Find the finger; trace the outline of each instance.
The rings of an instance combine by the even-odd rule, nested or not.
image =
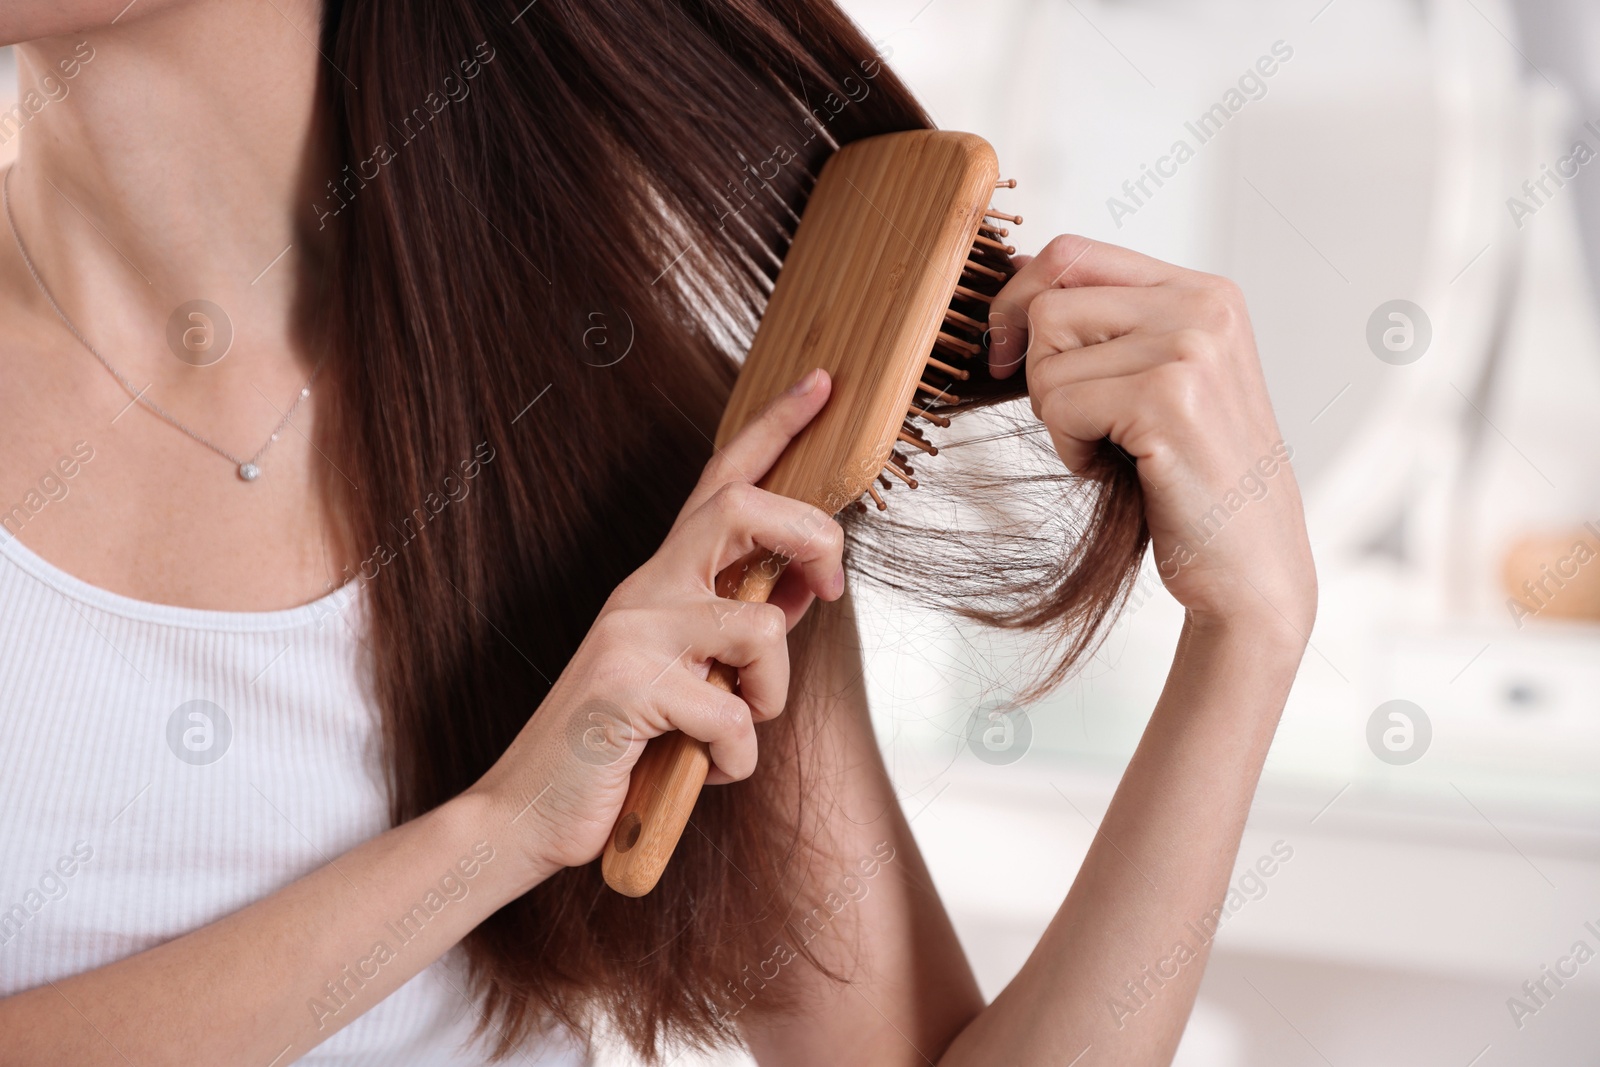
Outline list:
[[[1037,295],[1050,289],[1085,286],[1152,286],[1172,283],[1196,274],[1127,249],[1072,235],[1063,235],[1053,239],[1005,284],[992,302],[990,316],[990,371],[997,378],[1009,377],[1022,364],[1027,351],[1029,332],[1029,306]]]
[[[1025,366],[1029,391],[1036,416],[1044,417],[1039,399],[1053,389],[1090,380],[1134,375],[1151,369],[1174,358],[1171,351],[1158,344],[1150,343],[1151,338],[1143,333],[1134,332],[1079,348],[1070,344],[1071,338],[1046,338],[1042,329],[1033,346],[1034,350]]]
[[[717,449],[680,513],[680,518],[693,512],[725,485],[731,482],[757,483],[768,471],[791,441],[820,411],[831,393],[831,380],[826,371],[819,368],[809,372],[768,403],[723,446]]]
[[[803,572],[797,571],[791,572],[787,571],[780,577],[767,602],[783,610],[786,618],[786,629],[790,631],[797,625],[816,598],[805,585]]]
[[[707,780],[714,783],[739,780],[749,776],[757,763],[757,745],[751,711],[744,700],[686,672],[678,671],[665,676],[652,690],[650,697],[654,712],[670,726],[708,745],[713,769]]]
[[[1032,355],[1086,348],[1135,332],[1152,333],[1170,332],[1205,321],[1203,291],[1173,287],[1089,287],[1046,290],[1035,297],[1028,309],[1029,347]]]
[[[1119,376],[1076,378],[1070,364],[1083,353],[1070,353],[1042,361],[1037,371],[1030,362],[1030,391],[1036,412],[1049,429],[1051,439],[1064,463],[1076,473],[1088,469],[1102,439],[1110,439],[1137,460],[1150,459],[1162,436],[1154,431],[1167,431],[1193,420],[1185,416],[1195,402],[1190,365],[1165,356],[1183,343],[1168,335],[1149,337],[1135,334],[1096,347],[1123,350],[1118,356],[1133,363],[1146,363],[1147,369]],[[1140,353],[1140,348],[1161,353],[1156,359]]]
[[[842,556],[844,537],[839,523],[816,507],[737,481],[724,485],[694,513],[686,517],[663,545],[662,560],[667,566],[681,569],[709,587],[719,573],[760,547],[788,559],[789,568],[800,568],[807,588],[826,601],[836,599],[843,591]]]
[[[755,721],[765,721],[781,714],[786,703],[789,683],[786,615],[782,609],[774,605],[709,597],[705,614],[696,613],[688,620],[676,619],[674,624],[686,631],[683,638],[691,648],[683,660],[686,670],[690,664],[714,660],[737,670],[739,696],[749,705]]]
[[[1097,451],[1099,441],[1111,437],[1108,425],[1093,398],[1086,395],[1088,391],[1084,382],[1074,386],[1057,386],[1046,391],[1036,403],[1056,451],[1068,470],[1080,474],[1088,470]],[[1096,415],[1085,409],[1085,403],[1096,409]],[[1093,384],[1101,384],[1109,379],[1097,379]]]
[[[757,721],[765,721],[781,714],[787,699],[789,672],[786,614],[776,605],[706,596],[700,600],[666,609],[643,609],[632,622],[633,632],[663,635],[675,646],[669,657],[663,659],[643,688],[650,692],[673,674],[686,673],[703,680],[714,661],[732,669],[739,694],[750,706]]]

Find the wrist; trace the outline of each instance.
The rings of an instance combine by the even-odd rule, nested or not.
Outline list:
[[[1220,613],[1190,609],[1185,612],[1184,644],[1192,649],[1229,655],[1247,655],[1250,659],[1292,674],[1296,671],[1308,644],[1314,611],[1287,617],[1264,602],[1258,610],[1242,610]]]
[[[496,901],[496,908],[517,898],[552,875],[561,866],[543,859],[545,852],[534,839],[539,821],[531,809],[508,803],[480,785],[476,785],[442,805],[437,811],[448,827],[446,831],[464,855],[491,856],[481,866],[483,873],[489,877],[483,886]]]
[[[1303,580],[1283,576],[1258,574],[1253,581],[1246,576],[1230,584],[1229,595],[1201,598],[1186,605],[1186,624],[1191,631],[1222,641],[1246,639],[1269,650],[1298,659],[1309,643],[1309,636],[1315,620],[1317,601],[1315,579]]]
[[[525,789],[511,776],[501,776],[496,768],[451,802],[462,806],[462,819],[470,819],[475,826],[478,840],[488,840],[496,851],[507,859],[504,875],[509,879],[510,898],[520,896],[567,865],[557,858],[558,850],[550,839],[549,822],[550,790]]]

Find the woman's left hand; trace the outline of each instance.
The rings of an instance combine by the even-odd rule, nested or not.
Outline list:
[[[1261,621],[1287,639],[1305,642],[1315,613],[1316,585],[1299,493],[1269,401],[1243,296],[1230,280],[1173,266],[1120,247],[1063,235],[1022,264],[991,305],[990,366],[998,378],[1014,373],[1023,356],[1032,405],[1068,469],[1083,470],[1106,437],[1136,458],[1157,567],[1167,588],[1198,622]]]

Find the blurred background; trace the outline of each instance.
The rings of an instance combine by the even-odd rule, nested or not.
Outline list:
[[[988,136],[1018,188],[996,194],[996,207],[1027,218],[1010,239],[1028,252],[1058,232],[1077,232],[1238,280],[1248,298],[1275,405],[1307,502],[1321,585],[1320,617],[1270,757],[1239,859],[1241,902],[1223,925],[1178,1062],[1186,1067],[1559,1067],[1600,1064],[1600,961],[1535,1000],[1524,990],[1582,941],[1600,951],[1600,335],[1595,314],[1600,237],[1600,49],[1600,8],[1577,0],[844,0],[942,125]],[[874,715],[903,802],[987,994],[995,995],[1019,967],[1067,890],[1161,688],[1182,618],[1149,564],[1133,605],[1079,679],[1000,728],[988,719],[1005,644],[867,589],[860,592]],[[0,106],[0,162],[16,147]],[[0,96],[14,92],[8,56],[0,51]],[[1281,859],[1266,879],[1245,872],[1267,855]]]
[[[1558,1067],[1600,1064],[1600,963],[1584,969],[1539,1003],[1522,989],[1581,941],[1600,946],[1600,413],[1595,263],[1599,261],[1600,49],[1600,6],[1586,0],[996,0],[848,0],[845,4],[945,126],[984,133],[1019,188],[997,193],[996,207],[1025,216],[1009,240],[1029,252],[1058,232],[1077,232],[1235,279],[1245,289],[1282,432],[1306,497],[1321,586],[1320,616],[1269,760],[1239,857],[1239,875],[1276,846],[1293,851],[1224,923],[1177,1063],[1190,1067]],[[1069,886],[1161,688],[1182,619],[1150,562],[1129,613],[1079,678],[1004,730],[987,719],[1004,644],[863,590],[874,712],[905,805],[987,994],[995,995],[1021,964]]]

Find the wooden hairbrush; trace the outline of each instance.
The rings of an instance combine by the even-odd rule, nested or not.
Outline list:
[[[914,420],[948,426],[941,412],[961,402],[951,389],[970,378],[969,362],[982,357],[989,302],[1011,273],[1007,232],[989,220],[1022,221],[989,208],[992,192],[1016,181],[1000,182],[995,154],[985,139],[964,132],[921,130],[876,136],[844,146],[823,166],[716,434],[719,449],[769,401],[806,371],[821,366],[832,377],[832,392],[824,409],[793,441],[759,485],[766,490],[808,502],[831,516],[866,495],[880,511],[887,507],[881,493],[896,482],[917,488],[910,456],[938,452]],[[652,740],[632,772],[630,787],[601,863],[605,881],[619,893],[640,897],[655,887],[685,827],[711,765],[706,744],[675,731]],[[766,602],[782,570],[784,557],[761,550],[728,567],[717,579],[718,595],[745,602]],[[730,693],[736,688],[737,670],[714,661],[708,679]]]

